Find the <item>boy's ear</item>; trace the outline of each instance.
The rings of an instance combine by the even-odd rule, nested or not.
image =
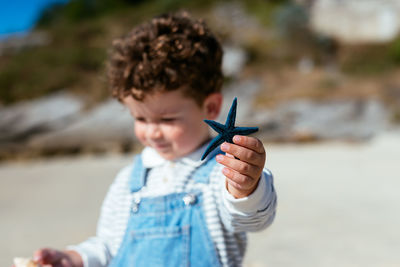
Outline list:
[[[206,97],[205,101],[204,99],[203,107],[206,115],[206,119],[213,120],[214,120],[218,117],[221,110],[223,97],[221,93],[213,93]]]

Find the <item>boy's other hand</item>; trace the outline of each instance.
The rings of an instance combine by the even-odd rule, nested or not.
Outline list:
[[[266,158],[266,155],[264,147],[261,141],[254,137],[242,136],[236,135],[233,139],[234,144],[232,144],[225,142],[221,145],[221,150],[227,153],[225,155],[219,154],[216,158],[219,163],[225,166],[222,171],[226,177],[227,189],[235,198],[242,198],[248,196],[256,189],[263,170]]]
[[[48,266],[55,267],[83,267],[83,262],[80,256],[77,252],[73,251],[61,251],[49,248],[45,248],[39,250],[34,253],[34,261],[46,267]]]

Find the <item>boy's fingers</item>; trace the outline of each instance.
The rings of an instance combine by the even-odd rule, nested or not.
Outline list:
[[[233,142],[238,145],[248,148],[248,149],[256,151],[256,152],[261,154],[265,153],[264,147],[262,143],[259,139],[253,137],[236,135],[233,138]]]
[[[227,178],[227,182],[233,186],[237,189],[242,190],[247,190],[251,189],[254,185],[254,181],[255,180],[250,177],[241,174],[229,168],[225,167],[222,171],[223,173]]]
[[[263,168],[265,161],[265,154],[261,154],[255,151],[242,146],[235,144],[231,144],[226,142],[221,145],[221,150],[234,156],[242,161],[243,161],[256,166],[262,166]]]
[[[225,166],[234,170],[243,175],[248,176],[255,178],[259,176],[259,168],[243,161],[220,154],[221,155],[217,155],[216,160],[221,164]]]
[[[44,248],[39,250],[34,253],[34,261],[35,261],[42,264],[48,264],[56,262],[61,259],[62,255],[63,255],[60,251],[53,249],[48,248]]]

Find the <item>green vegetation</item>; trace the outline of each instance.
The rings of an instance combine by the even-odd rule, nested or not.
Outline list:
[[[200,10],[217,1],[155,0],[150,1],[130,0],[73,0],[64,6],[53,6],[44,13],[37,26],[37,30],[46,32],[49,36],[50,44],[43,46],[26,48],[20,51],[7,53],[0,56],[0,104],[7,105],[23,99],[29,99],[60,90],[66,89],[79,93],[90,95],[93,101],[98,101],[108,96],[105,74],[105,64],[107,57],[107,50],[115,37],[120,36],[138,23],[157,14],[181,8]]]
[[[46,46],[32,47],[0,55],[0,104],[5,105],[24,99],[34,98],[49,93],[67,89],[78,93],[90,95],[93,101],[99,101],[109,96],[105,74],[105,65],[107,58],[107,51],[113,39],[125,33],[138,23],[158,14],[179,9],[187,9],[199,17],[207,17],[211,6],[228,0],[147,0],[72,0],[65,6],[54,6],[46,11],[38,23],[37,30],[47,33],[50,41]],[[307,57],[312,59],[315,65],[336,62],[344,73],[357,76],[377,74],[396,68],[400,65],[400,37],[389,44],[382,45],[350,47],[340,46],[332,40],[313,34],[306,26],[308,22],[308,14],[305,8],[295,4],[289,0],[245,0],[239,1],[248,13],[257,18],[266,33],[254,32],[246,32],[246,39],[240,43],[249,54],[249,64],[252,70],[266,71],[279,69],[279,67],[295,66],[300,58]],[[229,40],[233,34],[239,34],[229,23],[226,31],[218,32],[221,38]],[[334,87],[329,80],[317,86],[327,89]],[[214,25],[209,25],[214,29]]]
[[[283,5],[290,4],[291,1],[287,0],[273,0],[269,1],[261,0],[248,0],[244,2],[247,12],[248,12],[256,17],[261,24],[267,27],[273,26],[275,17],[277,12]]]
[[[350,75],[379,75],[387,71],[394,69],[400,65],[400,38],[398,38],[388,44],[372,45],[364,45],[344,47],[342,49],[340,59],[340,64],[344,72]]]

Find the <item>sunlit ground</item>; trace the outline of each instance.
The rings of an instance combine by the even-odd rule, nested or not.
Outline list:
[[[301,145],[266,145],[268,152],[268,167],[273,171],[279,200],[277,217],[272,227],[263,232],[250,234],[248,251],[245,261],[246,266],[400,266],[400,260],[400,232],[397,228],[400,224],[400,195],[397,190],[400,186],[398,160],[400,156],[400,134],[388,133],[364,144],[352,144],[343,142]],[[123,166],[130,163],[132,156],[115,156],[94,157],[60,158],[48,160],[38,160],[22,163],[3,163],[0,167],[0,237],[0,266],[10,266],[14,256],[30,256],[35,249],[45,246],[60,248],[83,240],[93,234],[101,202],[107,189],[117,171]]]

